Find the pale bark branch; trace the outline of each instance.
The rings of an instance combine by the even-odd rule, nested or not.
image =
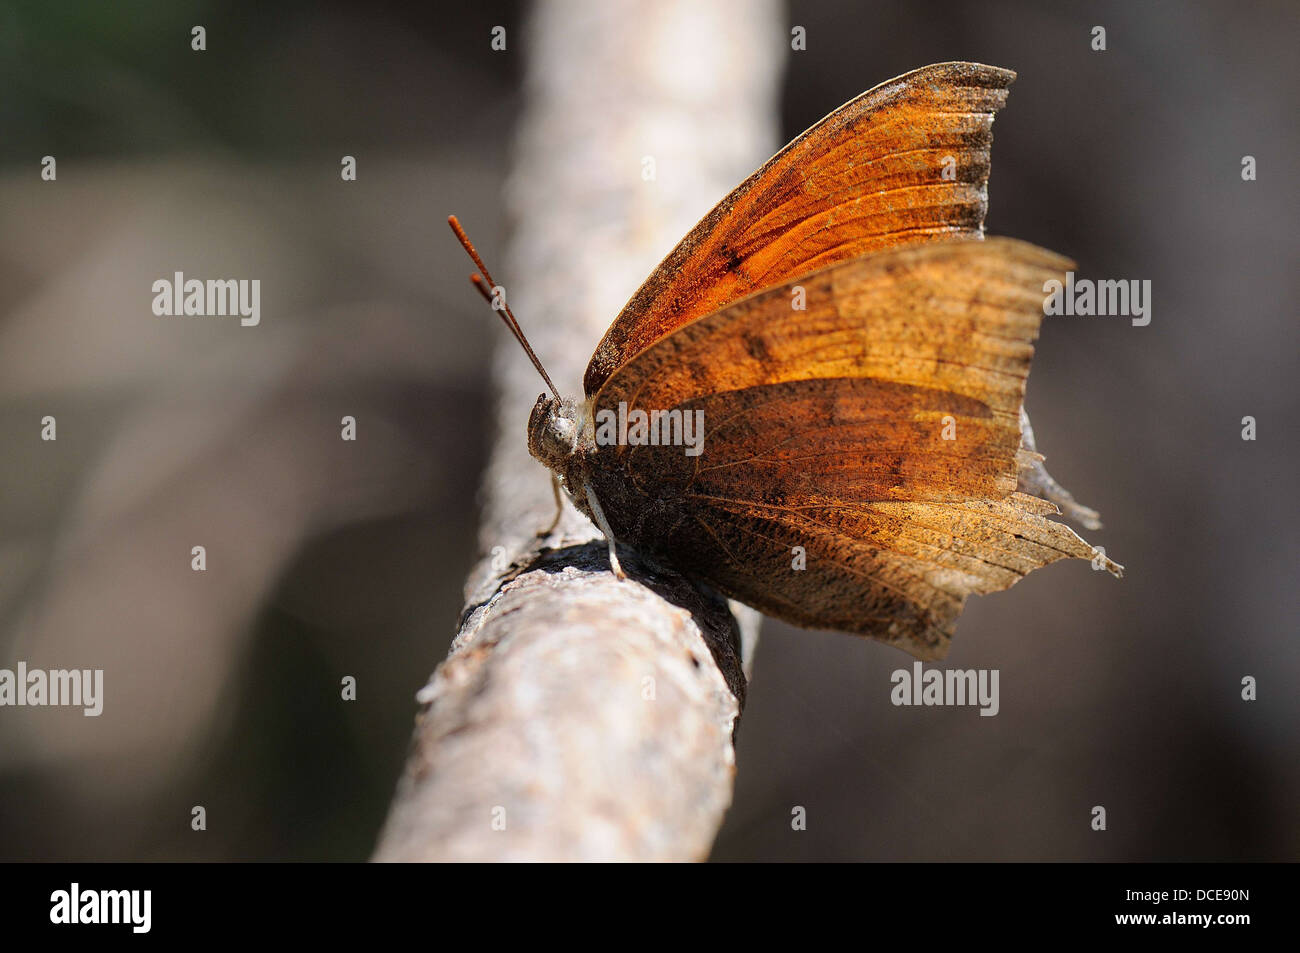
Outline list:
[[[621,584],[609,574],[603,539],[570,507],[555,537],[537,538],[554,513],[548,474],[526,454],[526,417],[542,385],[515,345],[503,337],[494,372],[500,398],[499,433],[486,479],[481,544],[486,556],[468,580],[466,611],[452,650],[424,690],[410,757],[375,855],[376,860],[680,860],[706,857],[731,796],[734,772],[733,733],[746,687],[742,662],[756,637],[758,615],[702,592],[689,581],[620,552],[631,578]],[[735,0],[646,4],[585,1],[539,6],[527,30],[508,29],[509,54],[528,57],[526,100],[509,197],[517,225],[503,267],[492,269],[556,384],[575,394],[596,341],[638,283],[700,216],[771,154],[777,141],[776,102],[785,31],[776,4]]]

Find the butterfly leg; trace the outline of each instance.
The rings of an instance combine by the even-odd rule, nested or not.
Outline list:
[[[622,569],[616,554],[614,536],[597,498],[589,484],[584,483],[584,490],[593,515],[598,526],[607,539],[611,568],[615,576],[620,580],[626,579],[626,575]]]
[[[548,537],[558,528],[564,513],[563,493],[559,477],[556,473],[551,474],[553,492],[556,506],[555,515],[551,523],[537,535],[543,537]]]

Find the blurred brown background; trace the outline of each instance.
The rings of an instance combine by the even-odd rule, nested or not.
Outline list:
[[[151,3],[0,6],[0,666],[104,668],[105,712],[0,708],[0,859],[365,859],[401,768],[418,690],[450,641],[474,550],[475,492],[490,436],[489,348],[510,343],[465,282],[466,264],[442,221],[454,210],[495,258],[507,234],[502,202],[522,66],[523,9],[514,5]],[[988,228],[1072,255],[1084,277],[1150,279],[1154,319],[1143,329],[1122,318],[1048,318],[1035,362],[1027,405],[1052,472],[1107,521],[1090,539],[1129,568],[1121,583],[1080,563],[1058,565],[966,608],[948,665],[1001,669],[1001,714],[890,706],[890,673],[911,658],[879,644],[766,624],[739,736],[737,799],[715,849],[716,859],[1293,860],[1300,856],[1297,674],[1296,379],[1297,7],[1278,3],[795,3],[788,22],[807,27],[808,51],[789,53],[782,115],[787,139],[863,89],[925,63],[969,58],[1020,72],[996,130]],[[189,276],[261,278],[262,325],[153,316],[151,283],[179,269]],[[489,50],[495,24],[508,26],[510,52]],[[343,414],[358,418],[357,443],[338,439]],[[1259,678],[1259,701],[1240,701],[1242,676]],[[339,180],[341,156],[357,156],[358,181]],[[191,546],[207,546],[208,571],[190,571]],[[191,25],[207,27],[207,52],[190,50]],[[1240,180],[1244,154],[1257,156],[1259,181]],[[1107,832],[1089,830],[1094,804],[1108,808]],[[357,677],[358,701],[338,700],[344,675]],[[194,804],[208,809],[208,831],[189,830]],[[1092,26],[1106,26],[1108,51],[1089,49]],[[39,439],[44,415],[58,418],[58,441]],[[58,181],[40,180],[43,155],[57,157]],[[808,830],[790,831],[792,806],[808,809]],[[1245,414],[1258,418],[1259,440],[1240,440]]]

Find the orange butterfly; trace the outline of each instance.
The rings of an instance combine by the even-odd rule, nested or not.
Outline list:
[[[504,317],[555,396],[540,396],[528,423],[529,451],[553,471],[557,484],[609,539],[611,566],[622,577],[614,540],[660,558],[742,602],[796,625],[856,632],[900,647],[925,660],[944,658],[966,596],[1005,589],[1036,568],[1066,557],[1085,558],[1119,576],[1123,570],[1065,526],[1045,518],[1061,503],[1086,526],[1098,524],[1043,471],[1023,409],[1025,383],[1043,311],[1044,283],[1074,267],[1068,260],[1015,239],[983,239],[992,121],[1016,75],[1008,70],[959,61],[925,67],[880,85],[844,105],[796,138],[715,207],[660,264],[614,320],[584,374],[585,401],[561,398],[509,312]],[[449,221],[490,287],[495,284],[453,216]]]

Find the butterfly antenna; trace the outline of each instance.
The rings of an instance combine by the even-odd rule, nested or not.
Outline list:
[[[475,272],[469,275],[469,279],[475,288],[490,306],[492,300],[490,292],[486,283],[482,276]]]
[[[501,317],[503,321],[523,348],[531,361],[553,394],[558,398],[559,393],[522,331],[515,317],[507,304],[502,300],[500,309],[494,301],[489,289],[498,287],[455,215],[448,217],[448,224],[482,275],[471,274],[470,279],[476,289]]]

